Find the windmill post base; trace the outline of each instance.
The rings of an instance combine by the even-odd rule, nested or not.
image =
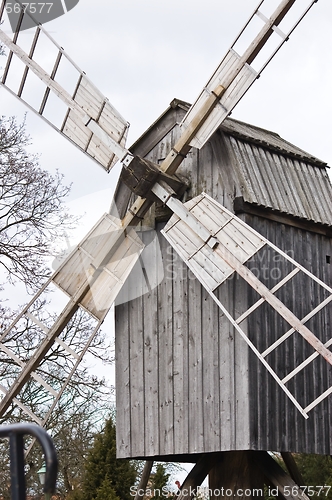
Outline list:
[[[222,460],[215,465],[209,472],[209,498],[212,500],[224,500],[232,498],[233,500],[248,499],[254,498],[258,499],[264,497],[264,475],[260,469],[252,459],[251,454],[256,452],[244,451],[232,451],[223,453]]]
[[[295,463],[289,454],[282,454],[285,464],[289,471],[289,476],[267,451],[230,451],[226,452],[206,454],[201,457],[188,475],[181,487],[177,500],[189,500],[199,493],[199,487],[209,474],[208,499],[213,500],[247,500],[264,498],[264,492],[269,497],[282,498],[286,500],[309,500],[292,477],[304,484]]]

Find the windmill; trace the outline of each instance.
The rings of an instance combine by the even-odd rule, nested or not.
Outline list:
[[[183,203],[180,198],[189,190],[184,178],[176,173],[192,149],[201,150],[225,121],[232,110],[314,4],[310,2],[294,26],[286,34],[282,30],[282,22],[296,2],[283,0],[273,13],[264,14],[265,1],[261,1],[219,66],[193,105],[189,107],[184,103],[175,103],[172,108],[186,111],[175,134],[176,140],[158,164],[124,147],[129,125],[41,26],[37,26],[31,47],[25,52],[20,45],[20,27],[27,12],[22,11],[12,40],[3,30],[0,34],[0,39],[9,49],[7,63],[2,78],[2,84],[19,99],[24,100],[24,87],[30,75],[36,75],[44,85],[41,101],[38,107],[29,106],[107,171],[120,159],[123,169],[116,202],[122,197],[118,193],[133,193],[125,197],[129,208],[119,220],[113,213],[104,215],[6,331],[1,340],[26,316],[44,331],[44,338],[31,358],[24,364],[17,354],[1,343],[0,347],[18,366],[18,376],[7,386],[0,387],[4,395],[0,403],[0,414],[4,415],[10,405],[16,405],[38,421],[29,408],[22,407],[19,397],[20,391],[31,377],[54,395],[48,416],[65,389],[67,382],[57,392],[38,375],[38,367],[46,353],[55,342],[61,342],[61,331],[81,306],[96,319],[96,332],[115,299],[130,288],[130,276],[144,251],[144,233],[139,237],[134,229],[149,212],[156,201],[174,213],[161,233],[196,278],[192,293],[201,288],[219,316],[216,323],[230,325],[235,334],[265,369],[282,395],[304,422],[310,412],[324,401],[332,391],[329,382],[329,367],[332,363],[329,339],[314,331],[314,318],[319,317],[320,325],[328,318],[332,294],[331,287],[282,249],[229,210],[209,194],[200,193]],[[211,484],[218,484],[218,468],[224,459],[221,453],[241,450],[239,442],[218,447],[199,444],[180,448],[174,453],[161,446],[160,430],[155,427],[153,400],[154,387],[141,387],[139,373],[134,372],[135,362],[129,359],[131,379],[122,378],[124,394],[119,396],[118,456],[151,458],[176,456],[197,461],[195,471],[188,479],[188,484],[196,485],[211,470]],[[68,302],[52,326],[48,328],[31,311],[35,302],[51,284],[57,284],[69,297]],[[277,338],[261,352],[251,337],[247,327],[249,319],[262,305],[272,312]],[[323,378],[327,386],[318,395],[315,387],[313,400],[301,399],[297,383],[290,389],[289,384],[317,359],[326,366]],[[259,471],[274,485],[281,473],[267,456],[246,454],[229,459],[235,469],[243,468]],[[300,277],[314,293],[315,299],[310,310],[301,316],[297,316],[297,307],[289,308],[287,303],[288,291],[284,293],[285,287]],[[282,374],[278,363],[268,361],[268,356],[295,337],[304,355],[298,364]],[[267,281],[256,276],[248,263],[261,262],[265,255],[273,255],[274,260],[282,262],[283,274],[272,288]],[[152,414],[149,436],[139,450],[140,421],[148,429],[148,420],[144,422],[142,400],[137,399],[133,408],[128,408],[127,390],[131,383],[133,392],[136,379],[137,395],[149,389],[152,405],[147,407],[147,415]],[[58,56],[52,69],[48,74],[33,57],[43,36],[58,47]],[[79,73],[74,96],[57,82],[57,73],[63,58]],[[66,106],[63,123],[59,128],[46,113],[52,91]],[[118,358],[122,368],[117,368],[119,381],[128,351],[128,338],[124,334],[123,311],[119,324]],[[273,35],[281,41],[269,54],[261,68],[257,72],[251,65]],[[242,54],[236,51],[238,44],[258,17],[263,23]],[[22,68],[22,78],[18,89],[11,88],[8,82],[15,55]],[[164,308],[158,304],[147,321],[163,324],[168,323],[157,311]],[[142,420],[137,422],[136,436],[127,433],[134,428],[125,419],[134,420],[135,412]],[[226,306],[231,289],[236,303],[236,311]],[[326,196],[330,196],[324,175],[320,184]],[[265,448],[245,443],[243,450]],[[292,474],[296,475],[289,456],[285,456]],[[302,153],[294,149],[290,153],[300,158]],[[166,396],[163,411],[172,402]],[[162,335],[167,346],[167,328]],[[5,12],[6,2],[2,2],[1,15]],[[162,419],[163,413],[157,411],[157,421]],[[81,359],[83,354],[76,354],[77,364]],[[155,376],[152,359],[150,373]],[[275,140],[274,149],[282,146]],[[142,332],[136,331],[136,342]],[[238,123],[236,133],[241,134]],[[166,393],[169,388],[165,381]],[[282,451],[292,451],[285,447]]]

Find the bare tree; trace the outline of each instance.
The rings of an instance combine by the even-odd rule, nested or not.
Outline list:
[[[102,430],[105,420],[113,410],[104,401],[104,412],[100,412],[100,405],[95,401],[82,400],[80,404],[75,407],[61,409],[50,432],[57,451],[59,463],[57,483],[57,498],[64,500],[68,498],[68,494],[79,489],[83,479],[84,471],[89,452],[92,446],[95,434]],[[26,484],[28,494],[34,497],[43,498],[42,489],[38,476],[38,470],[43,466],[42,451],[37,442],[26,459]],[[7,440],[0,440],[0,498],[10,500],[9,446]]]
[[[25,130],[25,122],[17,124],[15,117],[6,118],[1,116],[0,121],[0,263],[5,272],[7,280],[13,283],[18,279],[24,282],[28,288],[36,289],[50,272],[45,263],[45,257],[50,255],[52,247],[57,239],[62,238],[73,226],[75,222],[74,218],[70,216],[64,207],[63,202],[71,189],[62,184],[62,176],[57,172],[54,176],[39,167],[37,157],[28,153],[26,147],[30,144],[30,139]]]
[[[60,391],[65,381],[69,380],[66,390],[53,415],[49,418],[47,426],[49,429],[55,426],[62,413],[70,412],[72,408],[77,408],[84,402],[89,401],[93,407],[94,402],[100,402],[102,408],[101,402],[112,399],[113,388],[107,384],[104,378],[92,373],[86,363],[80,363],[74,372],[72,373],[76,360],[69,351],[74,351],[78,356],[84,351],[93,330],[93,321],[85,311],[79,309],[59,337],[60,343],[56,342],[46,354],[42,362],[35,372],[40,377],[56,392]],[[23,318],[16,326],[3,336],[0,351],[0,375],[1,385],[5,388],[10,388],[21,369],[17,362],[17,358],[24,363],[30,359],[46,335],[30,318]],[[30,379],[19,394],[19,401],[27,407],[43,422],[55,396],[47,390],[34,378]],[[110,365],[113,361],[113,350],[103,331],[99,330],[94,336],[89,348],[91,354],[105,365]],[[16,422],[29,419],[18,406],[13,403],[0,420],[0,423],[7,422]],[[54,315],[45,311],[45,304],[41,302],[36,305],[43,314],[43,321],[45,325],[54,321]],[[2,318],[8,317],[3,322],[2,326],[4,330],[14,314],[8,310],[2,309]],[[36,309],[32,312],[35,316],[40,312]],[[12,354],[11,358],[7,353],[8,349]]]
[[[58,497],[63,499],[82,482],[82,476],[86,459],[94,434],[101,429],[113,406],[114,389],[104,378],[92,373],[86,364],[80,364],[70,379],[65,391],[54,409],[50,414],[46,426],[55,443],[59,460],[58,489]],[[74,358],[57,342],[46,355],[42,363],[36,372],[45,382],[55,390],[59,390],[73,368]],[[24,362],[29,359],[42,339],[42,333],[33,323],[25,319],[3,338],[2,344]],[[61,339],[69,348],[78,353],[83,350],[91,334],[91,319],[86,312],[79,310],[61,334]],[[28,408],[42,421],[47,416],[53,396],[31,377],[18,396],[21,403]],[[28,454],[26,477],[29,494],[40,494],[37,471],[42,465],[42,454],[37,442]],[[107,346],[106,333],[99,331],[95,336],[91,344],[91,351],[96,358],[108,365],[113,361],[112,346]],[[0,349],[0,379],[3,386],[10,386],[17,375],[20,368],[14,359],[6,356],[5,352]],[[9,498],[9,484],[8,443],[0,441],[0,497]],[[31,421],[30,417],[14,402],[1,419],[0,423]],[[3,329],[10,322],[14,314],[2,307]],[[45,322],[52,321],[52,314],[43,317]],[[38,309],[45,311],[45,304],[39,302]],[[26,440],[26,449],[30,448],[30,441]],[[38,314],[39,310],[34,310],[34,314]]]
[[[37,157],[28,153],[27,148],[30,140],[25,131],[25,123],[18,124],[15,118],[1,117],[0,122],[0,264],[9,283],[23,282],[29,290],[35,290],[50,272],[47,263],[47,257],[52,254],[52,246],[70,230],[77,221],[65,211],[63,202],[70,189],[62,184],[62,176],[57,173],[53,176],[39,167]],[[56,393],[62,388],[64,381],[68,380],[68,384],[54,411],[48,415],[54,396],[33,378],[28,381],[18,396],[20,402],[42,421],[48,416],[47,428],[56,441],[60,462],[60,480],[63,496],[71,489],[79,476],[85,456],[83,450],[88,448],[92,435],[98,428],[98,420],[103,420],[111,405],[113,388],[99,374],[93,374],[87,365],[82,362],[73,373],[76,360],[70,352],[83,353],[95,326],[94,321],[86,312],[79,309],[47,354],[36,372]],[[10,299],[7,307],[0,303],[0,335],[1,339],[0,358],[0,376],[2,387],[9,388],[22,368],[22,364],[29,360],[47,334],[30,319],[24,317],[10,331],[6,330],[18,312],[10,309]],[[89,348],[94,357],[105,363],[111,364],[113,353],[104,333],[100,331],[94,335]],[[40,296],[31,312],[48,328],[54,322],[55,312],[47,307],[50,295]],[[29,487],[33,493],[38,489],[37,471],[40,466],[41,454],[36,445],[28,456],[29,467]],[[7,443],[0,442],[0,495],[8,495],[8,466]],[[11,404],[0,423],[29,421],[30,417],[16,404]]]

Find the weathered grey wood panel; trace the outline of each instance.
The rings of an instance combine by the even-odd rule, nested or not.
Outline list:
[[[326,454],[330,454],[332,442],[330,427],[331,399],[327,398],[312,411],[308,420],[302,419],[280,391],[275,389],[275,384],[250,353],[250,398],[251,446],[257,449],[265,449]],[[326,256],[332,256],[332,240],[312,232],[308,232],[261,218],[247,215],[245,220],[290,255],[295,255],[296,259],[330,286],[332,282],[332,272]],[[288,383],[294,390],[296,397],[302,405],[311,401],[327,388],[331,380],[331,368],[318,358]],[[324,290],[311,280],[307,280],[302,276],[296,277],[282,291],[282,300],[286,300],[289,307],[300,317],[304,317],[312,307],[324,299]],[[249,319],[248,326],[250,338],[262,351],[275,340],[277,331],[287,331],[287,325],[282,324],[271,309],[262,307]],[[271,355],[273,364],[277,370],[287,366],[289,372],[311,353],[311,347],[299,336],[293,335]],[[331,327],[332,307],[329,305],[308,322],[308,326],[324,343],[331,337]],[[285,274],[289,271],[289,266],[282,262],[273,263],[266,253],[260,264],[262,268],[267,268],[266,281],[271,287],[278,272]],[[257,268],[257,262],[252,261],[251,265]]]
[[[216,451],[223,449],[229,450],[236,446],[247,447],[249,442],[248,423],[248,356],[246,343],[237,340],[215,303],[165,240],[161,238],[161,246],[164,263],[164,278],[158,287],[143,296],[128,303],[118,305],[116,309],[116,337],[117,385],[118,391],[117,404],[122,407],[118,414],[122,420],[117,428],[118,436],[118,457],[128,456],[128,447],[123,445],[129,433],[131,456],[160,456],[196,454],[205,450]],[[235,284],[230,282],[223,291],[224,297],[231,307]],[[122,391],[122,386],[128,382],[127,371],[123,372],[121,368],[126,365],[127,345],[124,339],[128,339],[129,351],[129,390]],[[122,316],[129,314],[129,321],[121,321]],[[123,414],[129,411],[130,419]],[[237,374],[234,366],[240,367]],[[238,424],[233,416],[238,415]],[[241,308],[239,300],[237,308]]]

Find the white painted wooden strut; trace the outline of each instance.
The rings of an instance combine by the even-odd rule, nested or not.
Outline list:
[[[278,347],[280,345],[295,332],[295,328],[292,328],[282,336],[274,343],[261,354],[265,357]],[[315,308],[301,320],[302,325],[303,324],[310,320],[311,318],[327,305],[332,301],[332,295],[328,297],[320,304]],[[283,380],[288,381],[291,377],[288,376]],[[329,347],[327,346],[325,345],[325,347]]]
[[[53,412],[65,391],[71,380],[79,365],[82,361],[88,350],[92,342],[99,330],[103,322],[104,321],[99,321],[95,327],[92,331],[90,336],[86,344],[81,352],[78,357],[75,363],[67,377],[53,402],[44,416],[42,420],[38,419],[42,427],[46,426]],[[27,450],[25,455],[28,456],[31,450],[34,445],[35,441],[33,440],[29,446]],[[16,404],[16,398],[13,399],[14,403]],[[24,408],[22,409],[27,413]]]
[[[300,272],[300,268],[295,268],[294,270],[290,272],[287,276],[271,289],[270,292],[274,294],[291,279],[297,274]],[[255,303],[244,313],[236,320],[237,324],[241,324],[245,319],[261,305],[264,303],[265,299],[261,298]],[[268,354],[268,350],[261,354],[264,357]],[[273,349],[269,350],[270,353]]]
[[[59,338],[57,336],[54,341],[61,346],[70,354],[76,359],[79,359],[79,355],[73,350],[64,342]],[[49,333],[49,328],[47,327],[40,321],[31,313],[27,311],[26,316],[29,318],[47,334]]]
[[[324,345],[304,324],[332,301],[332,289],[301,266],[270,242],[210,197],[204,193],[185,204],[187,209],[209,231],[210,235],[218,240],[219,244],[212,248],[206,244],[207,238],[203,232],[204,241],[196,229],[196,224],[188,223],[189,219],[184,209],[178,211],[170,220],[162,232],[166,238],[195,275],[237,331],[241,335],[252,350],[301,413],[307,419],[307,412],[326,397],[332,390],[327,390],[309,406],[304,409],[286,387],[285,383],[302,370],[305,366],[320,354],[332,366],[332,353],[328,348],[331,344],[332,340]],[[275,296],[275,292],[287,283],[299,272],[302,272],[318,283],[328,291],[330,295],[317,306],[304,318],[300,320]],[[263,353],[260,353],[239,325],[264,302],[270,304],[276,312],[292,326],[291,330],[281,337]],[[316,354],[311,356],[300,365],[290,374],[281,380],[266,360],[266,356],[294,332],[298,332],[315,350]],[[293,270],[274,287],[270,290],[243,264],[267,244],[295,266]],[[216,296],[215,291],[234,271],[241,277],[262,296],[236,320],[226,309]],[[159,188],[155,193],[163,194]]]
[[[291,372],[285,377],[282,380],[283,383],[286,383],[298,373],[319,356],[319,352],[315,352],[310,356]],[[324,344],[326,348],[330,347],[332,344],[332,339],[331,339]]]

